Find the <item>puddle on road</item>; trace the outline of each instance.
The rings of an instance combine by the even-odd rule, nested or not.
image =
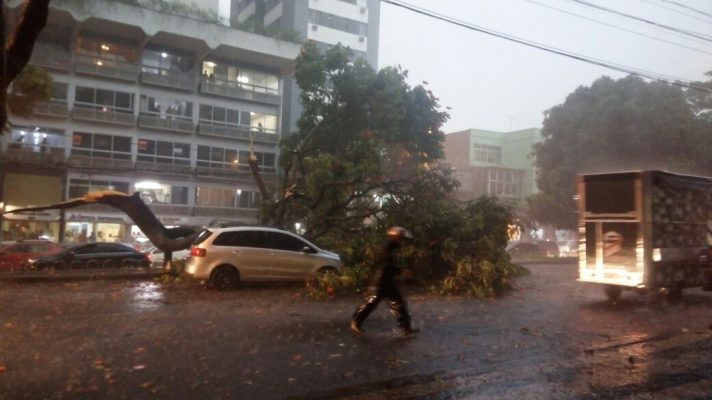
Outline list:
[[[137,311],[150,311],[155,310],[165,304],[165,296],[162,285],[160,283],[150,282],[144,282],[126,289],[128,295],[130,299],[130,307]]]

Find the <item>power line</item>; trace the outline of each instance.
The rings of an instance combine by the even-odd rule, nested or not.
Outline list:
[[[676,46],[705,54],[712,55],[712,52],[688,46],[677,42],[670,41],[660,38],[631,30],[615,25],[611,24],[561,9],[533,0],[524,0],[531,3],[563,13],[587,20],[599,24],[630,33],[648,38],[670,44]]]
[[[593,8],[625,17],[652,25],[661,28],[680,33],[699,39],[712,42],[712,38],[703,34],[674,27],[643,18],[630,14],[622,12],[598,5],[582,0],[570,0],[570,1],[584,5]]]
[[[712,24],[712,20],[701,18],[681,11],[671,7],[668,7],[664,5],[655,3],[654,1],[650,0],[642,0],[645,2],[650,4],[667,10],[687,17],[700,21],[705,23]],[[663,1],[665,0],[661,0],[659,1]]]
[[[620,65],[572,53],[549,46],[495,31],[439,14],[435,12],[411,5],[398,0],[380,0],[382,2],[406,9],[413,12],[456,25],[471,30],[517,43],[555,54],[581,61],[613,70],[654,80],[663,81],[673,85],[696,90],[712,94],[712,90],[700,87],[690,85],[691,81],[684,79],[670,76],[664,77],[664,75]]]
[[[709,17],[712,17],[712,14],[711,14],[686,5],[676,1],[670,0],[659,0],[661,1],[679,6],[680,7],[690,10]]]

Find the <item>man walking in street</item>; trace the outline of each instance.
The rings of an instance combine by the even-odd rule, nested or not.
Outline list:
[[[390,227],[387,232],[388,239],[385,249],[385,259],[378,272],[373,278],[370,293],[363,304],[357,308],[353,315],[350,327],[355,334],[363,334],[361,326],[368,316],[384,298],[390,301],[391,312],[406,337],[418,331],[411,326],[410,317],[404,300],[397,282],[397,276],[400,271],[397,266],[396,253],[404,241],[412,239],[412,235],[407,229],[400,227]]]

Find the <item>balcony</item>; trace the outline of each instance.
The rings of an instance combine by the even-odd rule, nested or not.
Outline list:
[[[127,170],[132,169],[133,164],[129,153],[114,153],[84,149],[72,149],[72,153],[68,159],[67,162],[69,166],[81,168],[92,168],[106,170]]]
[[[191,134],[195,132],[195,125],[191,118],[162,114],[142,113],[139,117],[138,124],[140,127],[145,128],[169,131],[183,133]]]
[[[180,90],[191,91],[195,91],[197,84],[197,78],[193,75],[177,71],[143,66],[140,78],[141,82],[146,84],[171,88]]]
[[[149,156],[139,154],[137,157],[136,166],[136,170],[154,171],[170,173],[174,173],[185,174],[193,172],[193,168],[188,159],[177,159],[165,157]]]
[[[66,118],[69,113],[68,106],[66,101],[53,100],[46,102],[39,102],[35,103],[33,110],[33,114],[37,116],[43,117],[58,118]]]
[[[257,210],[245,209],[227,208],[223,208],[204,206],[196,206],[193,208],[194,212],[194,216],[199,217],[229,217],[234,218],[255,219],[258,217]]]
[[[40,42],[36,42],[29,62],[34,65],[40,66],[46,68],[66,72],[71,71],[71,56],[69,52],[58,46],[54,46],[50,44]]]
[[[281,98],[279,92],[276,90],[249,84],[212,78],[203,76],[201,80],[200,91],[203,93],[243,100],[268,104],[277,106],[281,104]]]
[[[273,144],[277,143],[279,138],[275,131],[262,129],[261,133],[258,129],[246,126],[228,125],[220,125],[210,121],[200,121],[198,127],[198,135],[214,136],[233,139]]]
[[[6,161],[11,161],[24,164],[31,164],[52,165],[62,163],[65,158],[64,149],[60,147],[47,147],[39,145],[29,145],[25,144],[21,145],[12,143],[4,153],[2,159]]]
[[[75,102],[72,112],[72,117],[77,120],[85,121],[106,123],[119,125],[130,126],[135,125],[135,115],[127,110],[93,104]]]
[[[75,73],[94,75],[126,81],[135,82],[138,80],[138,66],[135,64],[114,60],[84,55],[77,55],[75,66]]]

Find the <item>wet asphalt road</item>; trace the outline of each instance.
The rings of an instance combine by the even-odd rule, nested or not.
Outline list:
[[[480,300],[441,297],[424,293],[407,292],[413,318],[422,331],[415,338],[403,339],[393,329],[396,325],[383,305],[365,322],[366,335],[356,338],[348,329],[350,315],[361,299],[352,295],[319,302],[305,298],[301,286],[251,285],[232,292],[211,292],[192,282],[164,284],[152,279],[22,282],[0,281],[0,399],[83,398],[151,399],[155,398],[220,399],[712,399],[712,293],[688,290],[680,304],[668,304],[661,296],[626,293],[616,305],[606,302],[601,288],[577,284],[575,264],[529,265],[532,275],[518,280],[516,290],[501,298]]]

